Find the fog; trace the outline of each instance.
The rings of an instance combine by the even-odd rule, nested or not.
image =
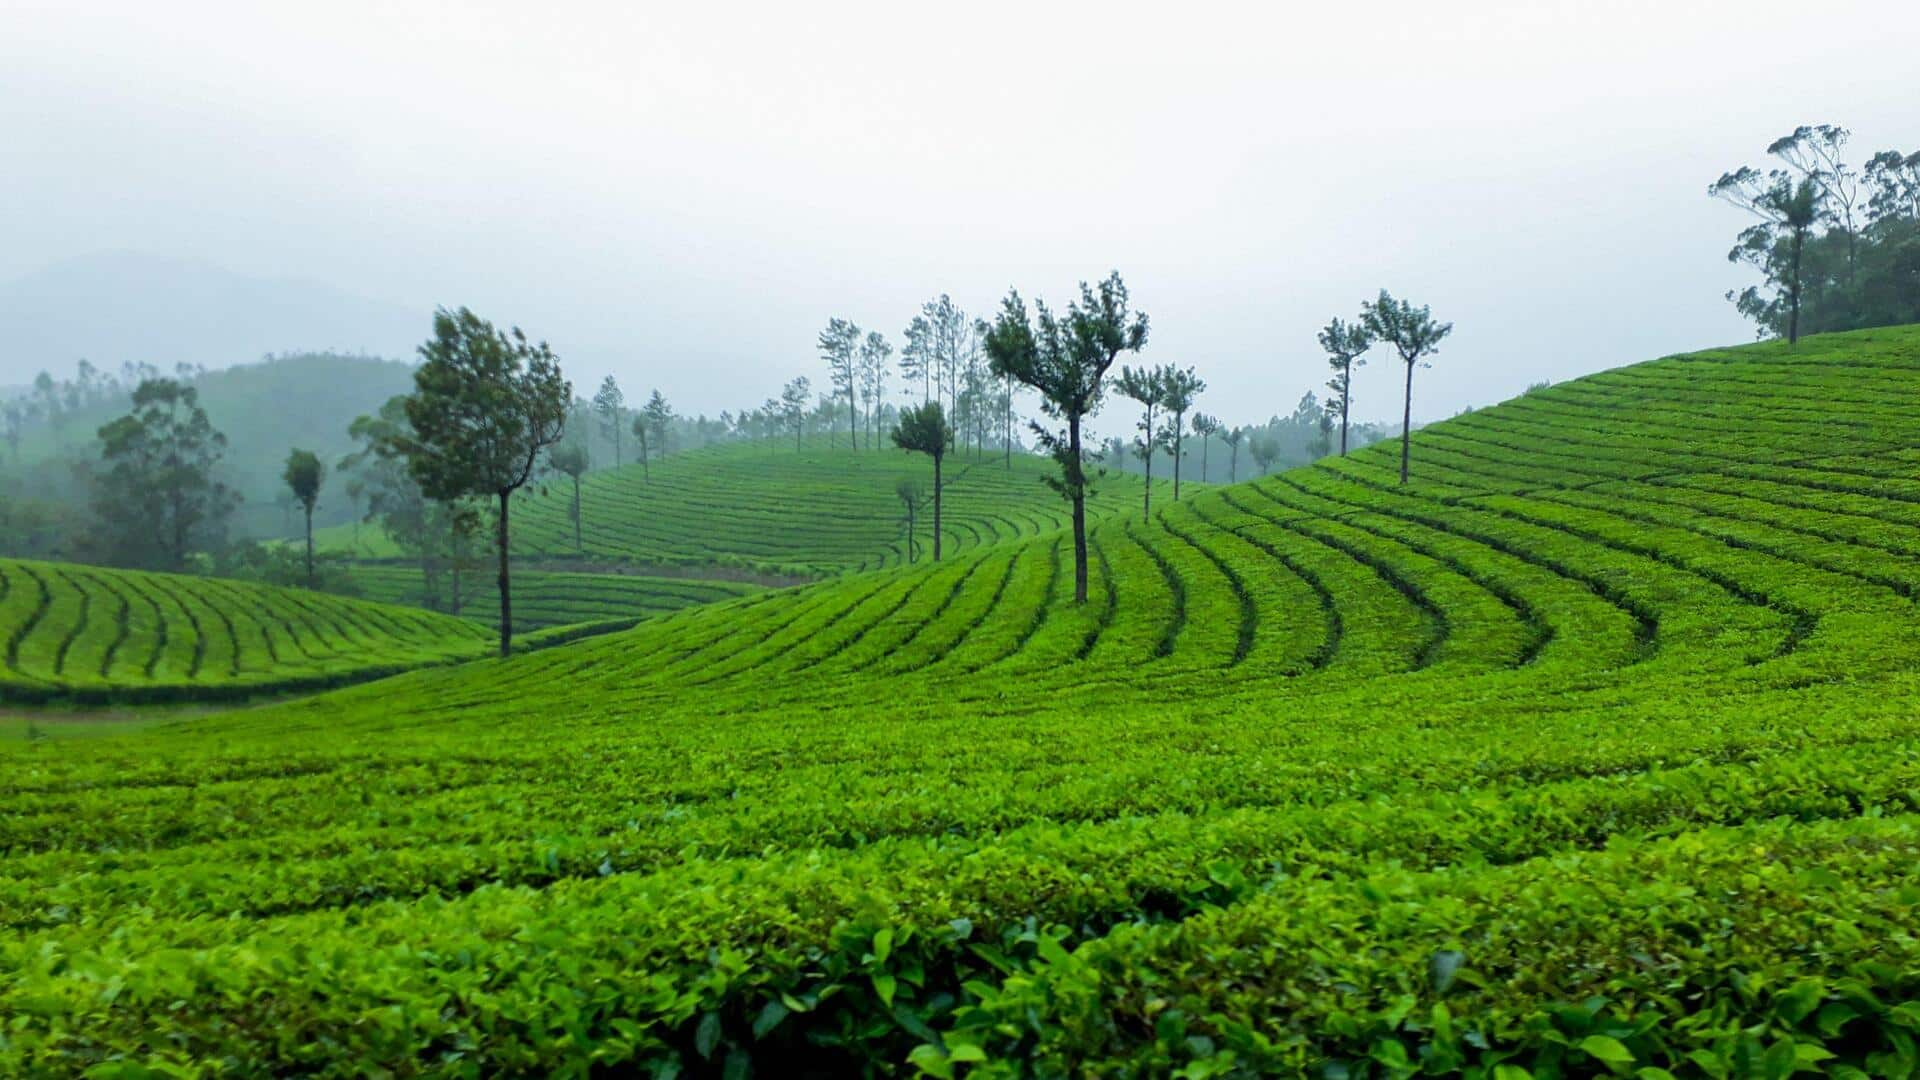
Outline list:
[[[1750,277],[1724,259],[1741,217],[1703,195],[1707,184],[1801,122],[1852,126],[1856,159],[1883,147],[1920,148],[1913,56],[1920,55],[1920,9],[1910,3],[1365,5],[883,5],[77,4],[6,1],[0,11],[0,282],[101,252],[131,252],[350,294],[383,316],[357,340],[302,340],[334,330],[271,326],[203,344],[213,367],[275,349],[344,346],[402,355],[411,343],[385,317],[458,304],[552,340],[581,391],[611,371],[631,388],[659,387],[686,413],[756,403],[794,373],[825,379],[811,343],[830,315],[896,336],[922,300],[943,291],[984,315],[1008,289],[1064,301],[1076,281],[1119,268],[1154,323],[1148,359],[1196,365],[1212,386],[1203,406],[1235,423],[1283,413],[1327,375],[1313,332],[1384,287],[1427,304],[1458,328],[1416,387],[1415,417],[1431,419],[1511,395],[1531,383],[1753,336],[1721,295]],[[156,314],[103,288],[86,310],[35,303],[53,329],[0,350],[0,386],[87,355],[108,366],[132,359]],[[1398,367],[1378,356],[1356,384],[1357,415],[1397,416]]]

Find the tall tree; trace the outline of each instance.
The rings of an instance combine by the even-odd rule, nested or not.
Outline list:
[[[318,456],[311,451],[295,448],[290,453],[285,465],[283,478],[298,505],[303,509],[305,520],[305,565],[308,588],[315,587],[313,528],[313,515],[324,479],[325,466]]]
[[[1237,483],[1237,456],[1240,445],[1247,435],[1247,429],[1237,427],[1223,430],[1221,434],[1222,441],[1228,445],[1230,450],[1230,472],[1229,483]]]
[[[1255,434],[1249,439],[1249,450],[1262,476],[1266,475],[1270,468],[1280,457],[1282,449],[1278,441],[1269,435]]]
[[[1363,322],[1369,334],[1375,339],[1392,347],[1405,363],[1405,386],[1400,483],[1404,485],[1408,480],[1410,453],[1410,405],[1414,366],[1423,358],[1437,352],[1439,343],[1451,333],[1453,324],[1434,321],[1429,307],[1394,298],[1383,288],[1376,299],[1363,307]]]
[[[1085,523],[1085,499],[1090,489],[1082,446],[1082,423],[1101,403],[1104,376],[1122,352],[1138,352],[1147,342],[1149,320],[1145,313],[1130,312],[1127,290],[1118,272],[1113,272],[1095,289],[1082,282],[1079,299],[1069,305],[1065,318],[1058,318],[1042,303],[1036,304],[1037,319],[1031,318],[1018,292],[1010,292],[984,343],[993,371],[1033,388],[1042,396],[1042,414],[1065,424],[1065,431],[1033,422],[1035,437],[1060,466],[1060,475],[1046,481],[1071,503],[1075,558],[1075,603],[1085,603],[1088,595],[1088,558]]]
[[[1202,480],[1206,481],[1210,477],[1208,458],[1208,451],[1211,440],[1221,431],[1221,424],[1216,418],[1208,414],[1196,413],[1191,422],[1191,427],[1195,434],[1200,437],[1203,455]]]
[[[1852,279],[1857,262],[1859,222],[1860,173],[1844,161],[1843,154],[1851,135],[1849,129],[1829,124],[1801,126],[1768,146],[1768,153],[1782,160],[1817,191],[1818,213],[1842,233],[1846,246],[1847,278]]]
[[[942,461],[953,441],[953,432],[938,400],[902,410],[899,420],[889,434],[894,445],[907,451],[929,454],[933,464],[933,561],[940,562],[942,549]]]
[[[828,364],[832,391],[838,397],[843,397],[847,403],[850,440],[857,448],[857,414],[856,391],[858,376],[858,352],[862,332],[858,326],[845,319],[832,318],[819,336],[817,344],[819,351]]]
[[[669,453],[669,438],[675,414],[665,397],[655,388],[642,410],[642,416],[653,437],[649,445],[653,453],[663,458]]]
[[[1170,366],[1165,370],[1163,408],[1173,417],[1166,433],[1170,439],[1174,470],[1173,485],[1173,497],[1176,503],[1179,499],[1185,418],[1197,397],[1206,387],[1205,382],[1197,376],[1193,368],[1189,367],[1182,371]]]
[[[572,496],[570,517],[575,529],[577,552],[583,552],[582,510],[581,499],[581,478],[588,469],[589,457],[584,446],[576,442],[564,442],[550,449],[548,457],[550,467],[570,478],[572,482]]]
[[[794,431],[797,452],[802,449],[802,438],[805,429],[807,405],[811,392],[811,384],[805,376],[799,376],[788,382],[783,388],[779,403],[781,411]]]
[[[1333,395],[1328,405],[1339,410],[1339,451],[1342,457],[1347,453],[1353,370],[1365,364],[1364,354],[1374,343],[1363,319],[1350,324],[1337,317],[1318,333],[1318,341],[1327,354],[1334,374],[1326,385]]]
[[[192,550],[215,546],[224,540],[226,522],[240,498],[215,477],[228,442],[212,425],[194,387],[174,378],[154,378],[143,381],[132,393],[130,412],[98,429],[104,468],[96,477],[94,503],[108,560],[117,564],[174,570],[182,568]]]
[[[20,443],[26,428],[38,413],[33,402],[25,398],[13,398],[0,405],[0,423],[4,423],[4,437],[9,446],[12,458],[17,467],[20,460]]]
[[[932,398],[932,378],[934,365],[931,358],[933,330],[925,315],[916,315],[903,332],[903,344],[900,351],[899,365],[904,383],[910,386],[916,380],[922,383],[922,403]]]
[[[1741,233],[1727,257],[1730,262],[1746,262],[1758,268],[1783,293],[1771,301],[1775,306],[1785,301],[1788,344],[1797,344],[1804,287],[1802,265],[1807,239],[1819,216],[1817,189],[1811,180],[1796,181],[1781,169],[1764,175],[1747,166],[1723,175],[1708,189],[1711,195],[1752,214],[1757,220]],[[1752,287],[1727,296],[1745,313],[1759,318],[1769,305],[1758,289]]]
[[[1143,416],[1136,424],[1137,434],[1131,450],[1144,464],[1145,480],[1143,487],[1143,521],[1150,520],[1150,507],[1153,455],[1166,441],[1160,424],[1156,423],[1156,412],[1163,407],[1167,394],[1166,381],[1172,371],[1171,366],[1161,368],[1149,367],[1135,368],[1123,366],[1114,384],[1116,391],[1140,404]]]
[[[593,406],[600,419],[602,434],[611,439],[613,445],[616,469],[622,464],[622,449],[621,440],[623,428],[624,395],[613,376],[607,374],[593,399]]]
[[[546,342],[532,343],[517,326],[503,333],[464,307],[456,311],[436,310],[433,336],[418,349],[424,362],[415,371],[415,393],[406,399],[405,411],[414,431],[407,447],[409,468],[427,496],[445,500],[489,496],[497,500],[496,537],[500,615],[499,655],[510,654],[512,634],[509,499],[531,479],[541,452],[560,441],[573,392]]]
[[[878,421],[876,410],[885,399],[887,382],[893,348],[883,335],[877,332],[869,332],[861,343],[858,362],[863,413],[865,418],[861,427],[867,448],[872,450]]]
[[[1897,151],[1883,151],[1874,155],[1866,165],[1865,178],[1870,190],[1868,213],[1875,222],[1903,219],[1920,221],[1920,150],[1907,155]]]

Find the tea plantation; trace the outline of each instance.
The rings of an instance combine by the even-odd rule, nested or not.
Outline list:
[[[537,629],[604,620],[637,619],[700,604],[752,594],[761,588],[753,583],[714,579],[599,573],[529,570],[516,566],[510,576],[515,629]],[[416,568],[402,565],[362,564],[351,567],[347,576],[366,598],[397,604],[420,604],[425,596],[422,573]],[[495,577],[484,568],[461,577],[461,614],[489,625],[498,625],[498,595]]]
[[[125,736],[0,748],[0,1073],[131,1075],[377,1074],[1119,1076],[1671,1076],[1914,1075],[1920,1051],[1920,327],[1677,356],[1555,386],[1418,433],[1410,485],[1399,487],[1394,445],[1108,519],[1093,532],[1093,599],[1071,604],[1071,547],[1036,515],[1028,543],[962,546],[954,558],[689,608],[561,649],[449,667]]]

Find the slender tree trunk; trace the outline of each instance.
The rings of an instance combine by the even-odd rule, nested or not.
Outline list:
[[[1006,470],[1011,472],[1011,463],[1013,416],[1011,405],[1011,382],[1009,381],[1005,402],[1005,416],[1004,431]]]
[[[1238,443],[1237,441],[1230,445],[1230,483],[1237,483],[1237,461]]]
[[[908,562],[912,563],[917,560],[916,537],[916,516],[912,500],[907,500],[908,520]]]
[[[1202,435],[1203,462],[1202,481],[1206,482],[1209,469],[1208,461],[1209,455],[1209,446],[1211,435]]]
[[[1797,344],[1801,304],[1801,258],[1804,232],[1796,229],[1792,242],[1792,284],[1790,292],[1790,315],[1789,338],[1790,346]]]
[[[1340,453],[1342,457],[1347,456],[1351,384],[1351,360],[1343,366],[1342,383],[1342,397]]]
[[[306,575],[309,589],[315,588],[314,557],[312,518],[312,507],[308,505],[305,509],[306,548]]]
[[[576,551],[583,551],[581,511],[580,480],[578,476],[573,476],[573,517],[576,530]]]
[[[1410,415],[1411,387],[1413,378],[1414,360],[1408,359],[1406,363],[1405,395],[1403,409],[1403,429],[1402,450],[1400,466],[1400,482],[1403,486],[1408,481],[1410,452]]]
[[[498,564],[498,585],[500,604],[500,624],[499,653],[502,658],[511,654],[512,624],[509,559],[509,500],[511,492],[504,490],[499,493],[499,512],[497,532]]]
[[[1078,413],[1069,415],[1069,483],[1075,558],[1075,604],[1084,604],[1088,597],[1088,575],[1084,501],[1084,472],[1081,462],[1081,419]]]
[[[1149,420],[1149,442],[1147,450],[1144,456],[1145,474],[1145,481],[1143,487],[1143,522],[1150,521],[1150,503],[1152,472],[1152,452],[1150,435],[1151,427]]]
[[[942,559],[942,455],[934,455],[934,505],[933,528],[933,561],[938,562]]]
[[[852,387],[852,376],[849,372],[849,425],[850,449],[859,450],[859,436],[857,416],[857,408]]]
[[[1174,469],[1173,484],[1173,498],[1175,502],[1179,501],[1183,439],[1182,430],[1184,413],[1176,413],[1174,457],[1173,464]]]

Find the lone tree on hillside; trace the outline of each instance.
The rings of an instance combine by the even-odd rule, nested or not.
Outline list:
[[[548,453],[549,465],[555,470],[569,477],[572,482],[572,499],[570,515],[576,533],[576,551],[583,551],[581,495],[580,481],[584,473],[588,471],[589,457],[584,447],[573,441],[554,446]]]
[[[1336,317],[1318,333],[1318,341],[1326,352],[1335,375],[1326,383],[1333,396],[1328,405],[1338,407],[1340,430],[1339,453],[1344,457],[1347,452],[1353,369],[1365,365],[1364,353],[1373,345],[1373,339],[1364,321],[1349,324]]]
[[[676,414],[662,394],[655,388],[651,393],[648,401],[641,411],[641,416],[653,437],[649,444],[652,452],[663,458],[668,455],[671,426]]]
[[[1170,437],[1174,468],[1173,487],[1173,498],[1177,502],[1179,498],[1185,417],[1198,394],[1204,392],[1207,384],[1195,374],[1193,367],[1180,371],[1168,365],[1163,376],[1163,408],[1173,416],[1166,433]]]
[[[313,534],[312,519],[325,473],[325,466],[316,454],[311,451],[296,448],[291,451],[286,462],[283,478],[298,505],[303,508],[305,519],[305,564],[308,587],[313,588],[315,583]]]
[[[1229,483],[1237,483],[1237,457],[1240,445],[1247,435],[1247,429],[1238,427],[1222,430],[1221,435],[1222,440],[1230,447],[1230,472]]]
[[[1439,343],[1451,333],[1453,324],[1435,322],[1427,306],[1416,307],[1408,301],[1395,300],[1384,288],[1376,300],[1363,305],[1363,320],[1368,333],[1377,340],[1394,348],[1406,366],[1400,484],[1406,484],[1409,475],[1411,389],[1415,364],[1423,357],[1437,352]]]
[[[917,505],[920,498],[920,489],[915,481],[902,477],[896,484],[896,494],[905,508],[907,533],[907,559],[909,563],[916,561],[917,557],[916,536],[916,517]]]
[[[944,456],[953,443],[954,435],[939,401],[931,400],[921,405],[904,409],[890,433],[891,440],[900,449],[929,454],[933,463],[933,560],[939,562],[942,549],[942,465]]]
[[[1196,413],[1191,422],[1191,429],[1201,440],[1203,456],[1202,478],[1203,482],[1209,478],[1208,452],[1211,439],[1222,431],[1221,422],[1208,414]]]
[[[850,439],[857,449],[858,442],[857,395],[859,352],[862,331],[858,326],[845,319],[831,318],[826,328],[818,336],[817,347],[829,368],[831,388],[836,397],[844,397],[848,405],[849,429]]]
[[[424,361],[415,373],[416,392],[406,399],[405,411],[414,431],[406,451],[410,470],[428,497],[450,501],[471,496],[497,498],[496,538],[500,611],[499,655],[510,654],[512,630],[509,557],[509,499],[532,478],[541,453],[560,441],[573,392],[546,342],[531,343],[517,326],[503,333],[464,307],[456,311],[436,310],[433,337],[418,349]]]
[[[103,469],[95,478],[93,506],[102,526],[98,535],[106,561],[119,565],[178,571],[193,550],[218,544],[224,539],[226,521],[241,498],[213,477],[228,444],[225,436],[213,428],[192,384],[170,378],[144,379],[131,395],[131,412],[99,428]]]
[[[593,398],[593,408],[599,417],[602,433],[612,441],[616,468],[622,464],[622,450],[621,441],[623,425],[624,395],[612,375],[607,375]]]
[[[1811,177],[1796,182],[1786,172],[1776,169],[1764,174],[1746,166],[1721,176],[1709,189],[1710,195],[1750,213],[1758,220],[1740,233],[1728,256],[1730,262],[1746,262],[1754,266],[1783,291],[1789,314],[1787,332],[1789,345],[1797,344],[1803,295],[1802,260],[1808,236],[1819,218],[1819,188]],[[1747,296],[1727,295],[1743,308],[1762,306],[1756,290],[1749,289]]]
[[[1040,392],[1042,414],[1065,423],[1065,431],[1033,423],[1034,436],[1060,467],[1061,476],[1046,478],[1049,485],[1071,502],[1074,542],[1076,603],[1086,603],[1088,592],[1088,557],[1085,520],[1085,499],[1089,489],[1082,443],[1082,420],[1098,409],[1103,393],[1102,379],[1122,352],[1138,352],[1146,344],[1149,322],[1147,315],[1129,310],[1127,290],[1118,272],[1112,273],[1095,289],[1082,282],[1079,299],[1070,304],[1064,319],[1056,317],[1043,303],[1037,305],[1037,322],[1031,318],[1018,292],[1010,292],[984,342],[994,374],[1009,377]]]
[[[1143,486],[1143,521],[1150,519],[1150,501],[1153,453],[1166,443],[1165,433],[1155,419],[1156,412],[1162,408],[1167,395],[1166,379],[1172,371],[1171,367],[1162,368],[1144,367],[1139,369],[1123,366],[1115,384],[1116,392],[1142,405],[1142,418],[1136,425],[1137,435],[1131,447],[1134,453],[1144,463],[1145,479]]]

